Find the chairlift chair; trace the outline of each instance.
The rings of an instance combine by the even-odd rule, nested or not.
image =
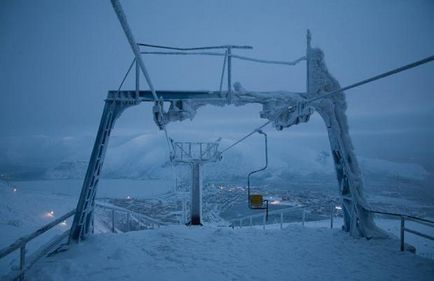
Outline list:
[[[265,147],[265,165],[263,168],[256,170],[253,171],[248,174],[247,184],[248,198],[248,207],[251,209],[256,209],[254,210],[263,209],[265,210],[265,218],[267,222],[268,220],[268,212],[269,204],[268,200],[263,200],[263,195],[259,194],[251,194],[250,177],[254,174],[263,171],[268,168],[268,145],[267,134],[261,130],[257,130],[257,133],[264,135]]]

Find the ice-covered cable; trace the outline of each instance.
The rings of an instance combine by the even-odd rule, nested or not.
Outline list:
[[[222,154],[238,144],[246,139],[258,131],[265,127],[273,121],[274,120],[269,120],[262,125],[252,131],[248,134],[243,137],[229,146],[223,150],[221,151],[221,155]]]
[[[195,55],[214,56],[225,56],[225,53],[215,52],[184,52],[178,51],[180,52],[168,51],[142,51],[139,53],[149,55],[186,55],[186,56],[191,55]]]
[[[245,56],[241,56],[232,54],[230,56],[233,58],[241,60],[259,63],[268,64],[285,65],[289,66],[293,66],[304,60],[307,60],[305,56],[299,58],[293,61],[283,61],[271,60],[259,59]],[[192,55],[215,56],[226,56],[226,53],[212,52],[170,52],[148,51],[142,51],[141,54],[154,55],[187,55],[185,56]]]
[[[334,94],[366,84],[386,77],[393,75],[398,73],[418,66],[424,64],[434,61],[434,56],[430,56],[423,59],[403,66],[392,70],[372,77],[358,82],[331,92],[325,93],[316,97],[311,98],[306,102],[310,103],[320,99],[328,97]]]
[[[288,106],[290,107],[286,107],[277,114],[275,118],[271,119],[260,126],[253,130],[249,133],[220,152],[222,154],[238,144],[262,129],[274,121],[278,118],[284,113],[289,110],[291,110],[295,107],[291,106]]]
[[[293,61],[283,61],[267,60],[259,59],[243,56],[235,55],[231,55],[232,58],[234,58],[242,60],[254,62],[268,64],[273,64],[284,65],[293,66],[302,61],[306,59],[304,56]]]
[[[215,46],[197,47],[193,47],[187,48],[177,47],[165,46],[149,44],[141,43],[136,44],[139,46],[141,46],[155,48],[172,50],[185,51],[203,50],[220,49],[226,49],[230,48],[235,49],[253,49],[253,47],[244,45],[240,46],[236,45],[225,45]]]

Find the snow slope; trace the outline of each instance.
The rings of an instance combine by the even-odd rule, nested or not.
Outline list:
[[[231,229],[210,227],[188,228],[184,226],[172,226],[150,231],[143,231],[120,234],[103,234],[95,235],[85,242],[74,246],[68,251],[46,258],[36,265],[28,274],[29,280],[168,280],[205,280],[209,281],[234,280],[375,280],[431,280],[434,275],[434,261],[422,258],[407,252],[399,253],[397,240],[377,240],[355,239],[340,231],[321,228],[304,228],[300,226],[291,226],[281,230],[262,230],[254,228]]]

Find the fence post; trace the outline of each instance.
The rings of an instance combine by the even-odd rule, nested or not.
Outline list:
[[[266,219],[266,215],[264,213],[263,220],[263,230],[265,230]]]
[[[112,209],[112,233],[116,232],[115,231],[115,211],[116,210]]]
[[[335,206],[331,205],[330,216],[330,228],[333,229],[333,219],[334,211],[334,207]]]
[[[404,232],[405,224],[405,220],[403,216],[400,217],[401,222],[400,233],[400,250],[403,251],[404,251]]]
[[[283,229],[283,212],[281,212],[280,217],[280,229]]]
[[[131,231],[130,214],[130,212],[128,212],[127,215],[127,227],[128,231]]]
[[[24,280],[24,276],[25,260],[26,244],[24,244],[20,249],[20,269],[21,273],[19,277],[19,279],[20,281]]]
[[[303,207],[302,216],[302,226],[304,226],[305,222],[305,210]]]

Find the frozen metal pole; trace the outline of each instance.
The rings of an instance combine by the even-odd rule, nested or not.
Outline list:
[[[115,211],[116,210],[112,209],[112,233],[116,232],[115,231]]]
[[[128,230],[126,231],[131,231],[131,225],[130,216],[130,212],[128,212],[127,215],[127,228]]]
[[[309,68],[310,60],[311,42],[311,34],[309,29],[307,30],[306,39],[306,92],[309,97],[310,93],[310,85],[309,87],[310,81],[310,66]]]
[[[228,103],[231,103],[232,101],[232,93],[231,72],[232,74],[231,67],[231,63],[232,59],[231,52],[231,48],[228,48],[227,50],[228,68]]]
[[[196,161],[194,161],[192,165],[192,186],[191,215],[191,225],[202,225],[201,222],[201,205],[202,201],[201,194],[201,178],[200,163]]]
[[[135,65],[136,75],[135,79],[136,93],[136,99],[139,99],[140,85],[140,68],[139,64],[136,59]]]
[[[263,220],[263,230],[265,230],[266,220],[266,216],[264,213]]]
[[[334,223],[333,221],[334,217],[333,219],[334,211],[334,207],[335,206],[331,205],[330,216],[330,228],[333,229],[333,223]]]
[[[400,218],[401,223],[400,226],[400,250],[403,252],[405,247],[403,246],[405,245],[404,238],[405,221],[404,217],[402,215]]]
[[[303,207],[302,216],[302,226],[304,226],[305,222],[305,210]]]
[[[20,269],[21,273],[19,277],[19,279],[20,281],[24,280],[24,276],[25,262],[26,248],[26,244],[24,244],[20,249]]]
[[[146,80],[151,91],[155,101],[158,101],[158,97],[155,90],[141,56],[139,47],[136,42],[130,28],[126,17],[119,0],[111,0],[112,5],[127,38],[130,45],[135,56],[136,61],[145,77]]]

